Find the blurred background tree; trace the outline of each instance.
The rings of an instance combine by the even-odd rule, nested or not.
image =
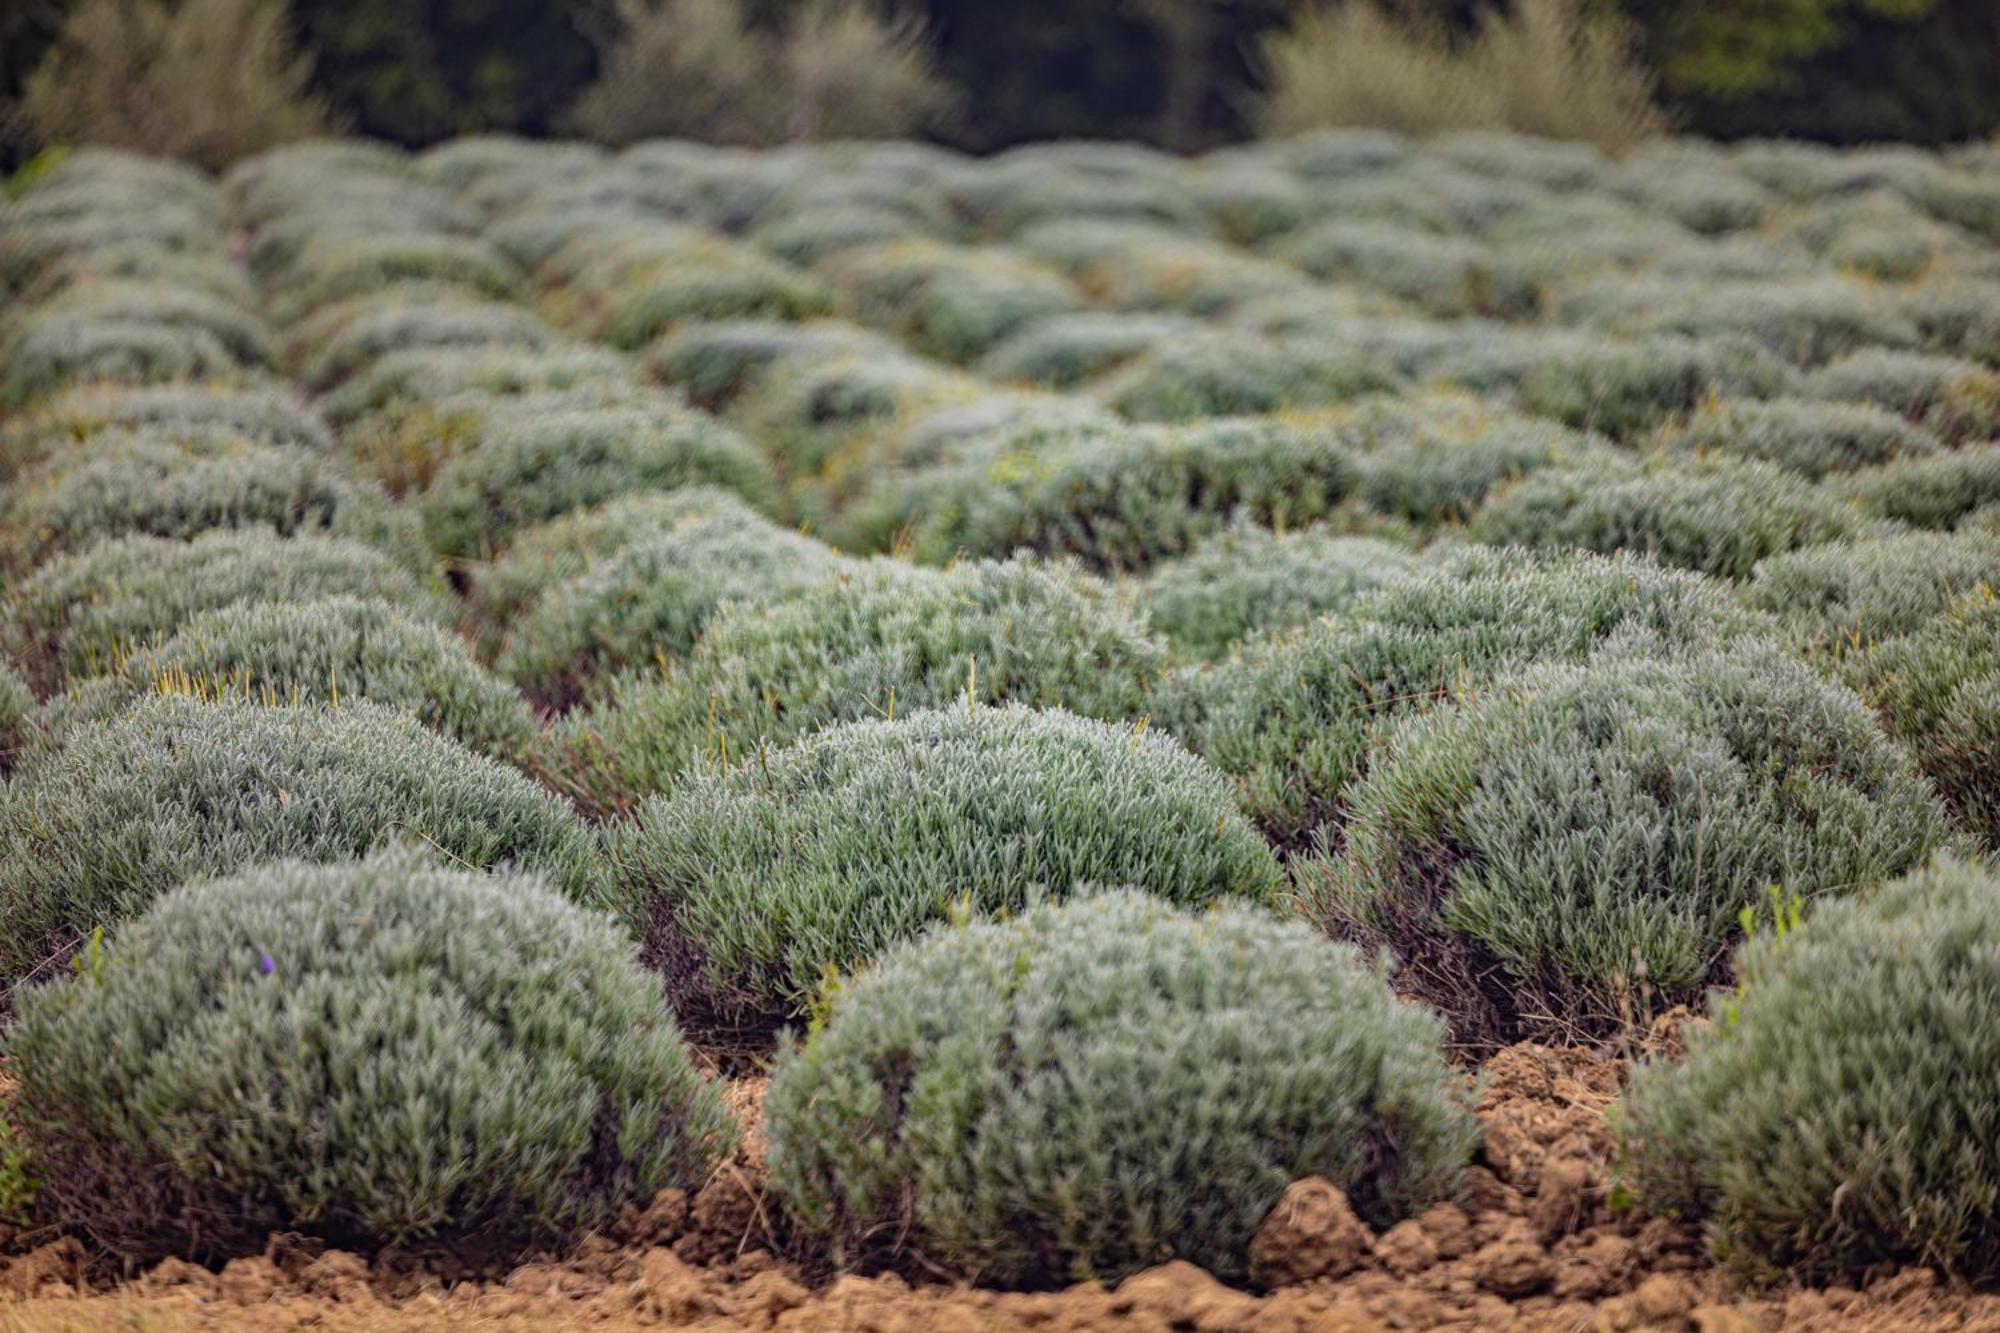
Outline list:
[[[920,31],[954,107],[946,118],[928,96],[922,120],[943,140],[976,150],[1058,136],[1140,138],[1188,150],[1244,136],[1258,121],[1269,40],[1289,25],[1333,24],[1333,0],[848,0],[888,32]],[[1627,23],[1663,110],[1688,131],[1715,135],[1794,134],[1845,142],[1892,138],[1938,143],[1988,134],[2000,125],[2000,2],[1981,0],[1581,0],[1587,7]],[[416,145],[467,131],[562,132],[579,97],[618,62],[613,52],[649,4],[634,0],[291,0],[292,37],[313,62],[312,91],[353,130]],[[0,107],[16,102],[79,0],[0,0]],[[1387,0],[1387,17],[1442,31],[1453,44],[1473,44],[1496,18],[1512,15],[1520,0]],[[821,0],[740,0],[754,43],[796,29],[802,9]],[[34,141],[15,115],[9,151],[16,161]],[[173,9],[196,0],[116,0],[120,5]],[[796,80],[811,49],[799,46],[790,64]]]

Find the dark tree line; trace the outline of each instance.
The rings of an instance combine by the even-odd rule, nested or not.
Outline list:
[[[1622,10],[1641,32],[1668,108],[1690,131],[1717,135],[1792,134],[1845,143],[1887,138],[1947,143],[2000,128],[2000,4],[1993,0],[1771,0],[1756,6],[1718,5],[1712,0],[1601,0]],[[1257,87],[1257,40],[1305,0],[905,0],[923,12],[947,76],[963,91],[962,112],[947,138],[979,150],[1054,136],[1143,137],[1183,148],[1242,137]],[[413,145],[483,128],[547,134],[564,129],[563,113],[598,69],[598,42],[612,22],[610,0],[291,0],[300,43],[316,57],[318,88],[353,129]],[[67,0],[0,1],[0,100],[14,96],[61,24]],[[1469,26],[1486,0],[1393,0],[1390,7]],[[761,20],[778,23],[793,0],[747,0]]]

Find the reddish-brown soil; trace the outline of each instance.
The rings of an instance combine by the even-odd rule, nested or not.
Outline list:
[[[470,1328],[545,1330],[646,1327],[972,1333],[987,1330],[1310,1333],[1374,1333],[1378,1330],[1658,1330],[1664,1333],[1733,1333],[1785,1329],[1874,1333],[2000,1329],[2000,1297],[1954,1289],[1926,1270],[1900,1271],[1859,1289],[1747,1291],[1706,1262],[1697,1236],[1682,1226],[1609,1206],[1605,1109],[1619,1090],[1622,1064],[1595,1054],[1521,1045],[1489,1061],[1480,1112],[1488,1132],[1464,1198],[1374,1235],[1353,1216],[1339,1192],[1317,1180],[1295,1184],[1256,1238],[1251,1255],[1258,1292],[1233,1290],[1186,1263],[1165,1264],[1112,1287],[1091,1283],[1052,1293],[1003,1293],[877,1274],[821,1280],[784,1259],[776,1218],[762,1194],[757,1142],[691,1199],[675,1191],[568,1255],[497,1271],[446,1253],[363,1258],[280,1237],[263,1256],[235,1260],[218,1273],[170,1260],[134,1283],[93,1292],[83,1280],[87,1254],[73,1240],[46,1244],[0,1270],[0,1331],[385,1330],[394,1333]],[[760,1088],[747,1083],[738,1094],[753,1113]]]

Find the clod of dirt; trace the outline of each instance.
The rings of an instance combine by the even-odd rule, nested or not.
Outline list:
[[[1254,1284],[1267,1289],[1322,1279],[1343,1277],[1368,1262],[1374,1249],[1369,1229],[1355,1216],[1343,1192],[1322,1178],[1314,1177],[1291,1184],[1254,1236],[1249,1246],[1250,1275]]]

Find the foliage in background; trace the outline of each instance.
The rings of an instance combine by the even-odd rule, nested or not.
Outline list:
[[[617,0],[616,22],[598,35],[603,72],[580,96],[574,114],[575,124],[593,138],[619,145],[650,137],[686,137],[725,143],[766,144],[787,139],[900,138],[935,124],[953,99],[950,88],[937,72],[922,21],[903,14],[885,20],[864,0],[807,0],[783,27],[761,28],[740,0]]]
[[[124,0],[83,0],[69,14],[53,46],[28,79],[11,130],[34,143],[85,142],[175,156],[217,169],[266,147],[323,132],[330,122],[319,98],[310,89],[312,58],[295,53],[282,0],[181,0],[175,7]]]
[[[1374,127],[1412,133],[1471,128],[1505,130],[1593,142],[1613,152],[1663,130],[1666,119],[1653,103],[1651,77],[1638,52],[1634,34],[1616,16],[1590,10],[1581,0],[1519,0],[1510,14],[1485,13],[1473,34],[1463,39],[1433,20],[1404,21],[1370,0],[1349,0],[1331,11],[1308,10],[1266,44],[1268,99],[1262,118],[1265,131],[1282,135],[1322,127]]]

